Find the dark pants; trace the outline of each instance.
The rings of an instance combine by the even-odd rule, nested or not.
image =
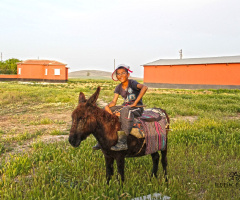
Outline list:
[[[135,117],[139,117],[141,116],[143,112],[143,108],[141,106],[140,108],[134,107],[124,106],[126,107],[118,106],[114,106],[110,108],[112,112],[117,111],[121,112],[120,113],[121,130],[125,132],[126,135],[129,135],[133,126],[133,122]]]

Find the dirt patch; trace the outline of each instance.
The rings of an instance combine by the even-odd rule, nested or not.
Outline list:
[[[198,116],[176,116],[178,117],[170,118],[171,123],[172,122],[177,121],[177,120],[181,120],[188,121],[192,123],[198,119]]]
[[[198,91],[200,90],[194,90],[194,91],[190,89],[181,89],[183,90],[176,89],[178,90],[174,89],[170,90],[171,89],[163,89],[153,88],[149,88],[148,91],[148,93],[164,94],[196,94],[194,95],[203,94],[213,94],[213,92],[208,90]]]
[[[69,127],[71,124],[71,113],[72,112],[68,111],[62,114],[50,113],[37,114],[35,113],[29,114],[29,113],[18,116],[0,116],[0,122],[1,132],[5,133],[4,137],[8,137],[8,133],[10,137],[10,135],[14,135],[21,134],[26,132],[31,133],[36,133],[34,132],[39,131],[43,132],[43,134],[51,132],[53,130],[61,130],[66,131]],[[44,120],[48,122],[40,121]]]
[[[62,141],[66,141],[68,138],[68,134],[71,127],[72,120],[71,117],[72,109],[69,110],[57,111],[53,109],[49,109],[48,111],[44,110],[44,112],[40,113],[37,111],[29,111],[24,113],[20,113],[10,114],[0,116],[0,141],[5,144],[5,148],[8,152],[0,154],[0,161],[2,156],[3,157],[7,158],[9,154],[20,153],[30,151],[32,144],[41,141],[45,143],[50,143]],[[39,135],[29,139],[19,139],[24,133],[35,134],[39,131]],[[99,98],[98,103],[99,107],[104,108],[107,104]],[[61,131],[56,135],[52,135],[52,131]],[[62,136],[61,132],[64,134]]]
[[[32,112],[25,113],[18,115],[10,115],[0,116],[0,142],[3,142],[4,147],[7,152],[0,154],[0,161],[2,157],[8,158],[10,154],[20,153],[29,151],[33,143],[36,142],[42,141],[46,143],[53,142],[57,142],[67,140],[69,131],[71,126],[71,116],[72,111],[65,111],[62,113],[51,112],[37,113]],[[29,139],[23,137],[25,133],[28,133]],[[58,135],[50,135],[54,133]],[[47,124],[40,124],[45,123]]]
[[[239,113],[235,116],[226,117],[228,118],[226,119],[239,120],[240,118],[240,113]]]
[[[46,143],[50,143],[62,141],[66,141],[68,139],[69,135],[54,135],[56,136],[52,135],[45,135],[41,137],[36,141],[42,141]]]

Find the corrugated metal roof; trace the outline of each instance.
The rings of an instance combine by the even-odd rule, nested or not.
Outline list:
[[[182,65],[199,64],[214,64],[231,63],[240,63],[240,56],[225,56],[223,57],[213,57],[197,58],[193,58],[175,59],[160,59],[156,61],[144,64],[143,66],[147,66],[162,65]]]
[[[42,65],[67,65],[65,64],[57,61],[49,60],[26,60],[18,63],[19,64],[27,64]]]

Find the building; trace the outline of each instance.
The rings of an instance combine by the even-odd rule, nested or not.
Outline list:
[[[227,56],[223,57],[213,57],[199,58],[177,59],[162,59],[152,62],[143,65],[144,69],[144,84],[150,87],[161,88],[171,88],[194,89],[228,89],[240,89],[240,56]]]
[[[28,81],[33,81],[54,82],[66,82],[68,79],[68,69],[65,64],[62,63],[57,61],[47,60],[28,60],[21,62],[17,63],[17,75],[11,75],[3,74],[5,75],[0,75],[0,80],[9,80]]]

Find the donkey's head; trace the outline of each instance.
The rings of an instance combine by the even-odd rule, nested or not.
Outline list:
[[[79,103],[77,107],[72,113],[72,126],[70,131],[69,140],[70,144],[75,147],[79,146],[82,140],[85,140],[90,134],[94,132],[97,124],[96,117],[93,113],[96,109],[96,102],[99,95],[100,89],[100,87],[98,87],[95,93],[87,100],[82,92],[80,92],[79,97]]]

